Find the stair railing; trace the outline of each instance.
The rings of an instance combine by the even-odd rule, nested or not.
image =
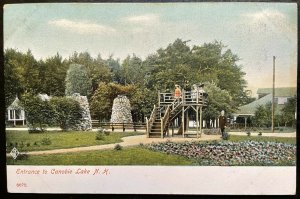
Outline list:
[[[166,132],[169,121],[170,114],[171,112],[171,108],[170,108],[171,106],[169,105],[166,110],[164,115],[161,119],[161,138],[163,138],[164,134],[164,132]]]
[[[151,130],[151,128],[152,126],[155,120],[155,119],[157,112],[156,106],[154,104],[154,107],[149,119],[150,120],[146,119],[146,120],[147,125],[146,123],[147,130],[147,136],[148,138]]]

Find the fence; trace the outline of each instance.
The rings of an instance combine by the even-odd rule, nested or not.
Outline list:
[[[146,133],[146,123],[137,122],[129,123],[119,123],[103,122],[99,122],[99,120],[92,120],[92,124],[93,128],[101,127],[107,129],[111,129],[111,131],[113,131],[117,129],[122,129],[123,133],[124,132],[127,130],[135,130],[133,131],[141,130],[145,130]]]

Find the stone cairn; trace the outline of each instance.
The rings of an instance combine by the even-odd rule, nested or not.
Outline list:
[[[80,105],[82,109],[82,117],[79,124],[77,125],[76,126],[76,130],[85,130],[83,131],[91,130],[92,128],[91,116],[90,113],[89,104],[86,96],[82,96],[78,93],[74,93],[71,97],[73,99],[77,101]]]
[[[132,123],[132,119],[130,102],[128,98],[124,95],[119,95],[114,99],[113,103],[111,119],[111,123]]]

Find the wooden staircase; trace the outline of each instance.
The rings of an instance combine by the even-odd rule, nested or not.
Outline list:
[[[164,138],[168,130],[169,126],[180,114],[184,115],[186,110],[193,108],[198,114],[199,106],[202,112],[202,107],[206,106],[207,102],[207,94],[206,96],[202,93],[198,92],[194,93],[190,91],[185,93],[183,90],[181,98],[174,98],[174,95],[171,93],[159,93],[159,103],[157,107],[155,104],[149,119],[146,118],[146,123],[147,137],[157,137]],[[184,119],[184,123],[179,129],[178,134],[182,134],[182,132],[185,132],[186,126],[186,120]],[[200,115],[202,114],[200,111]],[[184,125],[184,131],[183,127]]]
[[[150,117],[150,121],[149,127],[147,124],[147,133],[148,137],[159,137],[163,138],[165,135],[168,129],[170,122],[174,120],[179,114],[181,111],[182,103],[179,99],[175,99],[170,105],[166,106],[168,107],[164,106],[154,107],[154,108]],[[147,123],[149,123],[148,120]]]

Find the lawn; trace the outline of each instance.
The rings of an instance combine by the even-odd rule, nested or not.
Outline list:
[[[192,165],[193,162],[184,157],[179,156],[175,155],[169,155],[162,153],[149,150],[142,147],[128,147],[121,150],[108,150],[94,151],[75,153],[62,154],[44,155],[40,155],[28,156],[28,160],[14,160],[10,157],[7,158],[7,164],[10,165],[14,164],[19,165]]]
[[[250,140],[262,142],[279,142],[291,144],[296,145],[296,138],[294,137],[289,138],[283,137],[273,137],[255,136],[246,136],[230,135],[230,137],[229,141],[236,142],[240,142],[248,140]]]
[[[144,134],[139,132],[111,132],[109,136],[104,136],[104,140],[95,140],[97,132],[87,131],[86,132],[74,131],[68,132],[52,131],[41,133],[28,133],[28,131],[6,131],[6,138],[7,148],[9,152],[14,146],[20,151],[34,151],[55,149],[68,148],[89,146],[98,145],[108,144],[122,142],[121,138],[123,137]],[[51,144],[47,145],[47,140],[51,142]]]
[[[235,132],[246,132],[250,131],[251,132],[255,132],[259,133],[257,132],[268,133],[272,133],[272,129],[270,128],[262,128],[256,127],[252,127],[250,128],[246,128],[246,131],[245,128],[235,129],[231,129],[228,131]],[[291,133],[296,132],[296,129],[291,127],[275,127],[274,129],[274,133]]]

